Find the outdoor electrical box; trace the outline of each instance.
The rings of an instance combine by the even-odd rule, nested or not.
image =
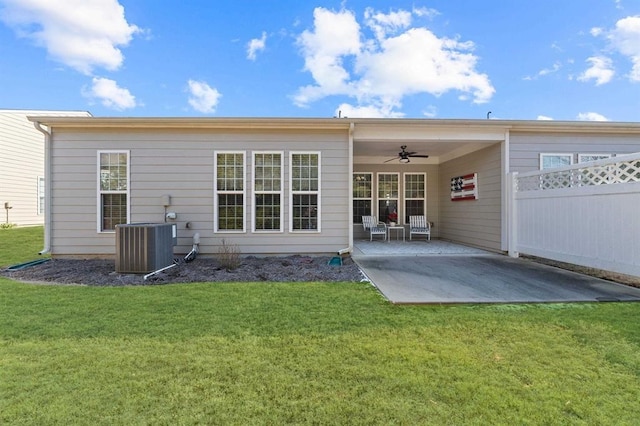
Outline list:
[[[177,243],[177,224],[163,223],[140,223],[138,224],[126,224],[116,225],[115,231],[116,245],[116,260],[115,265],[117,273],[145,274],[156,271],[171,265],[174,261],[173,248]]]

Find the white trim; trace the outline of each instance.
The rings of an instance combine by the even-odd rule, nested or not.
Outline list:
[[[96,208],[97,231],[99,233],[115,233],[115,228],[112,230],[106,230],[102,229],[102,194],[126,194],[126,223],[130,223],[131,211],[131,184],[130,179],[131,171],[131,167],[130,163],[131,159],[130,150],[98,150],[96,157],[96,170],[97,174],[96,178],[97,192],[97,204]],[[101,154],[126,154],[127,158],[126,159],[126,191],[102,191],[100,184],[101,182],[101,163],[100,158]]]
[[[214,224],[214,233],[233,234],[246,233],[247,201],[246,190],[247,186],[246,157],[246,151],[236,150],[216,150],[213,155],[214,165],[213,170],[214,176],[213,189],[214,193],[213,196],[214,210],[213,212],[214,216],[213,220]],[[217,186],[218,179],[217,178],[217,170],[218,166],[217,159],[218,154],[241,154],[243,163],[242,166],[242,174],[243,184],[242,188],[243,204],[243,212],[242,229],[238,230],[220,230],[218,226],[218,218],[219,220],[218,211],[219,206],[218,203],[218,196],[219,192]],[[222,191],[221,193],[235,194],[239,193],[239,191]]]
[[[289,232],[298,234],[301,233],[321,233],[321,193],[322,171],[321,151],[289,151],[289,163],[288,167],[289,173],[289,177],[288,181],[289,185],[289,205],[288,209],[289,215]],[[317,155],[318,159],[318,187],[316,191],[293,191],[293,175],[292,171],[293,167],[293,163],[292,159],[294,155]],[[315,194],[317,197],[317,216],[316,229],[305,230],[303,229],[293,229],[293,199],[294,193],[302,195],[311,195]]]
[[[546,157],[569,157],[570,161],[569,165],[573,165],[574,163],[574,154],[572,153],[568,153],[564,152],[566,153],[540,153],[539,156],[539,170],[545,170],[543,167],[543,158]]]
[[[284,203],[284,151],[252,151],[252,163],[250,180],[252,183],[252,196],[251,201],[252,210],[251,212],[252,222],[251,226],[252,232],[261,234],[270,233],[284,233],[284,212],[285,208]],[[264,154],[270,155],[268,154],[280,155],[280,186],[279,191],[256,191],[255,177],[256,159],[256,155],[262,155]],[[279,229],[273,229],[269,230],[261,229],[256,229],[256,194],[278,194],[280,197],[280,225]]]

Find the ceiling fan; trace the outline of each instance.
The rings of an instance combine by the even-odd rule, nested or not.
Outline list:
[[[400,163],[408,163],[410,162],[409,158],[411,157],[420,158],[427,158],[430,156],[428,155],[418,155],[417,152],[407,151],[406,150],[407,146],[403,145],[402,147],[401,145],[401,152],[398,153],[398,156],[385,161],[385,163],[388,162],[398,159]]]

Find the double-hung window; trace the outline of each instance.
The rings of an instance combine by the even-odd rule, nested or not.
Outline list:
[[[290,183],[290,231],[301,231],[320,232],[320,152],[290,152],[290,171],[289,175]]]
[[[377,191],[378,195],[378,217],[381,222],[398,222],[399,213],[398,211],[399,189],[399,173],[377,173],[378,185]]]
[[[425,215],[426,193],[426,173],[404,173],[404,196],[405,208],[404,212],[405,218],[405,223],[409,223],[409,216],[414,215]]]
[[[214,205],[215,203],[215,231],[228,231],[245,232],[245,186],[244,181],[246,173],[245,168],[245,152],[216,152],[214,166],[216,171]]]
[[[372,178],[372,173],[359,172],[357,173],[353,173],[353,223],[362,223],[362,216],[370,216],[372,213],[372,198],[373,194],[372,185],[373,185]]]
[[[114,231],[116,225],[121,224],[129,223],[129,172],[130,168],[129,163],[129,151],[98,151],[98,232],[110,231]]]
[[[254,204],[253,227],[254,231],[282,231],[283,214],[282,205],[283,169],[282,164],[283,152],[254,152],[253,157],[253,172]]]
[[[43,215],[45,210],[45,181],[44,177],[38,176],[37,179],[37,215]]]

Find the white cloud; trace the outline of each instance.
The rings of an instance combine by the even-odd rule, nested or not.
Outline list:
[[[609,119],[602,115],[598,113],[594,112],[587,112],[583,113],[579,113],[577,117],[577,120],[582,121],[609,121]]]
[[[386,105],[377,105],[355,106],[347,103],[343,103],[336,109],[336,116],[340,116],[346,118],[400,118],[404,117],[404,114],[400,112],[394,111]]]
[[[435,118],[437,115],[438,111],[435,105],[430,105],[423,111],[423,115],[428,118]]]
[[[541,115],[540,114],[537,118],[537,120],[545,121],[554,120],[552,117]]]
[[[609,31],[598,28],[591,29],[591,34],[595,36],[603,36],[607,38],[613,48],[631,61],[632,67],[628,75],[629,79],[634,82],[640,82],[640,15],[629,16],[616,22],[615,28]]]
[[[90,98],[97,98],[105,107],[117,110],[123,110],[133,108],[138,105],[134,96],[130,93],[128,89],[122,88],[117,85],[116,81],[105,78],[94,77],[92,80],[92,87],[88,90],[83,90],[83,96]]]
[[[52,59],[88,75],[97,67],[113,70],[118,69],[122,64],[124,57],[119,47],[128,45],[135,33],[142,31],[136,26],[128,23],[125,18],[123,6],[116,0],[4,0],[5,7],[0,18],[15,30],[19,36],[29,38],[45,48]]]
[[[622,54],[629,57],[633,65],[629,77],[633,81],[640,82],[640,15],[627,17],[618,21],[614,30],[609,34],[609,38],[614,47]]]
[[[217,89],[210,87],[206,82],[190,80],[188,82],[190,96],[188,102],[197,111],[203,113],[214,113],[220,98],[222,96]]]
[[[476,72],[478,57],[473,54],[474,44],[456,39],[440,38],[424,27],[410,27],[412,13],[400,10],[386,14],[367,9],[365,13],[365,28],[373,31],[373,37],[368,38],[352,12],[344,10],[337,12],[318,7],[314,12],[314,28],[303,32],[298,39],[305,61],[305,69],[311,73],[315,84],[299,88],[294,98],[296,105],[303,106],[322,98],[334,95],[345,95],[357,99],[359,111],[384,112],[398,114],[394,109],[400,107],[404,96],[423,93],[439,96],[450,91],[462,91],[462,98],[471,98],[474,103],[485,103],[491,98],[495,91],[487,75]]]
[[[257,58],[257,53],[264,50],[266,46],[266,41],[267,37],[266,32],[263,32],[260,39],[253,39],[248,42],[247,47],[247,58],[255,62],[256,56]]]
[[[407,28],[411,23],[412,17],[412,13],[402,10],[385,14],[380,12],[376,12],[373,8],[367,8],[364,15],[366,25],[373,30],[378,40],[383,40],[389,33],[396,34],[401,30]]]
[[[578,76],[577,80],[584,82],[587,82],[591,80],[595,80],[597,86],[610,82],[615,72],[613,68],[611,59],[603,56],[599,56],[597,57],[591,57],[587,59],[587,62],[591,63],[591,67]]]

